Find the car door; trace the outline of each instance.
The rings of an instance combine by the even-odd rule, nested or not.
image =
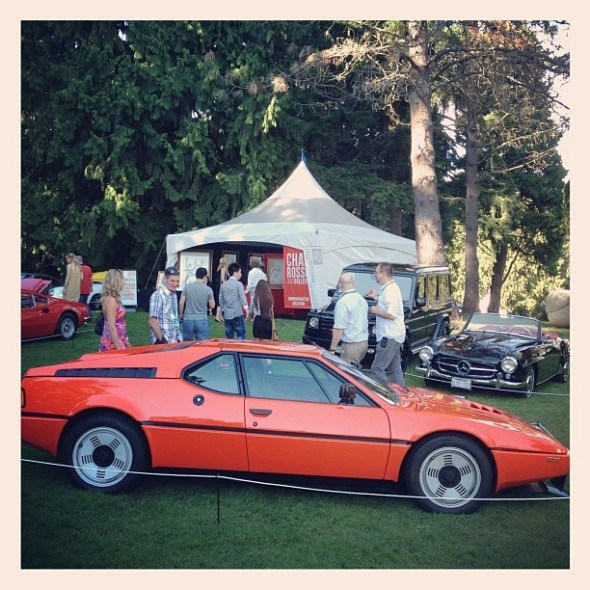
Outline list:
[[[30,294],[26,298],[24,292],[21,295],[21,324],[22,338],[27,339],[47,336],[53,334],[56,320],[54,314],[47,298],[39,293]]]
[[[389,422],[385,411],[358,393],[354,404],[347,405],[339,403],[340,385],[346,381],[318,361],[291,357],[267,357],[250,354],[242,355],[241,363],[247,394],[245,405],[246,433],[250,470],[256,472],[379,479],[383,478],[389,454],[390,442]]]
[[[556,340],[545,339],[539,344],[534,347],[533,352],[533,358],[537,365],[538,376],[537,377],[537,382],[541,383],[551,378],[558,372],[561,359],[560,347],[556,344]]]
[[[244,420],[244,400],[239,383],[236,355],[229,353],[221,353],[207,358],[185,368],[180,378],[170,382],[169,392],[162,391],[161,385],[155,392],[145,391],[142,402],[150,408],[149,424],[144,424],[150,443],[153,465],[160,466],[212,470],[247,471],[248,467]]]

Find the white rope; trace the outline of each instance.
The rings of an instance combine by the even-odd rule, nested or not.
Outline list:
[[[124,471],[124,473],[129,474],[145,476],[213,479],[219,479],[244,483],[249,483],[262,486],[275,487],[305,491],[346,495],[377,497],[384,497],[406,499],[421,499],[440,500],[439,497],[392,494],[388,493],[360,492],[329,489],[276,483],[272,482],[264,482],[256,480],[223,475],[183,474],[149,472],[129,471]],[[569,496],[529,497],[503,498],[494,497],[490,498],[471,498],[469,499],[475,501],[496,502],[526,502],[531,501],[570,500]],[[22,462],[70,469],[74,469],[74,466],[64,464],[21,458]],[[466,498],[458,497],[445,497],[444,500],[463,500]]]

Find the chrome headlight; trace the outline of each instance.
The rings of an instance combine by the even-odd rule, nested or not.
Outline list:
[[[308,322],[308,326],[313,329],[318,329],[319,325],[319,317],[315,316],[311,318],[310,318]]]
[[[428,346],[426,346],[419,351],[419,357],[421,361],[426,362],[430,361],[433,357],[433,349]]]
[[[373,325],[369,327],[370,333],[372,336],[376,336],[376,325]]]
[[[507,356],[502,359],[501,364],[501,368],[503,372],[508,373],[512,373],[517,370],[518,363],[515,358],[511,356]]]

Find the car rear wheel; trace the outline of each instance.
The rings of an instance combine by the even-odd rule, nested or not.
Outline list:
[[[493,470],[487,454],[477,443],[463,436],[457,435],[447,435],[433,438],[420,444],[412,450],[406,470],[406,483],[412,495],[416,497],[417,504],[427,511],[457,514],[465,514],[474,512],[479,509],[482,503],[480,499],[489,497],[493,488]]]
[[[561,383],[566,383],[569,381],[570,371],[570,360],[568,356],[562,360],[562,372],[555,376],[555,380]]]
[[[100,414],[83,419],[68,432],[64,440],[62,458],[64,463],[71,466],[70,476],[75,486],[102,492],[118,492],[127,489],[137,481],[140,472],[144,472],[148,467],[148,454],[143,436],[136,426],[121,417]]]
[[[57,332],[62,336],[63,340],[71,340],[75,336],[77,325],[76,319],[70,314],[64,314],[59,320],[57,328]]]

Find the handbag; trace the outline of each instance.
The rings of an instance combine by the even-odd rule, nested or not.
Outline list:
[[[94,330],[95,334],[102,336],[104,328],[105,321],[105,317],[103,312],[101,311],[97,319]]]

